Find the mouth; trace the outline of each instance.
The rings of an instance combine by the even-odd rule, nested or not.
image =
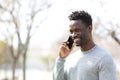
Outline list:
[[[74,42],[79,42],[80,40],[80,38],[76,38],[75,37]]]

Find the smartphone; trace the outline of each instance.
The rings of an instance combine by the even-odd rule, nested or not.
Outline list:
[[[71,49],[74,41],[73,40],[71,36],[69,36],[68,40],[66,41],[70,43],[66,44],[68,45],[69,49]]]

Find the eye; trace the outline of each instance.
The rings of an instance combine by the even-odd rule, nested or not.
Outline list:
[[[75,29],[75,32],[80,32],[82,30],[78,29]]]

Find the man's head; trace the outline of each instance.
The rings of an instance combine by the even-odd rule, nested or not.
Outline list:
[[[84,11],[74,11],[76,12],[71,12],[73,13],[69,15],[70,25],[70,31],[75,43],[76,43],[76,46],[84,46],[89,44],[92,40],[92,34],[91,36],[92,30],[92,19],[90,14]]]

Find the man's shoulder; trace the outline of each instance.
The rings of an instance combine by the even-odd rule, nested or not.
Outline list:
[[[69,57],[68,55],[67,59],[72,58],[79,57],[77,56],[82,56],[81,51],[79,50],[77,50],[69,54]]]
[[[71,64],[77,62],[83,55],[80,50],[78,50],[74,52],[69,55],[66,59],[66,63],[70,63]]]
[[[96,55],[103,57],[106,56],[110,56],[111,55],[107,50],[102,47],[97,45],[96,48],[95,53],[96,51]]]
[[[110,53],[108,51],[101,47],[97,45],[96,46],[96,47],[90,56],[91,58],[92,56],[92,59],[96,61],[97,62],[98,62],[102,59],[107,58],[111,58],[112,60],[112,57]]]
[[[106,50],[103,48],[99,46],[98,46],[97,50],[98,48],[98,52],[96,54],[98,55],[96,56],[100,58],[100,61],[112,61],[113,59],[112,55]]]

